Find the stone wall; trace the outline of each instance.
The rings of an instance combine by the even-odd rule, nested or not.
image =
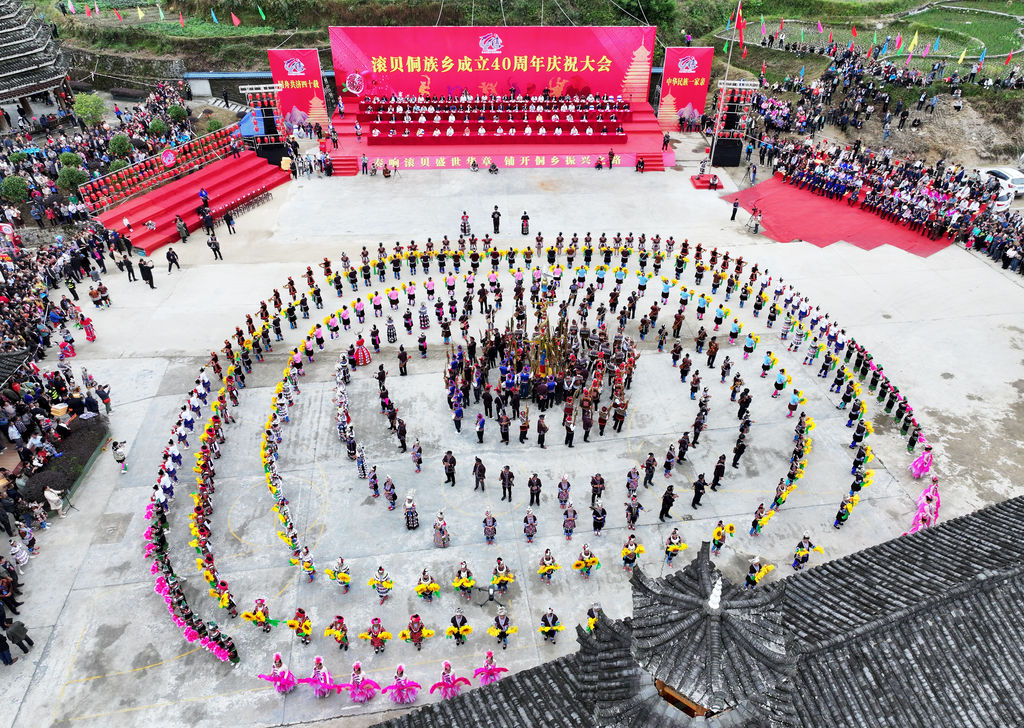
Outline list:
[[[65,45],[63,50],[70,62],[72,80],[87,82],[96,89],[107,90],[117,87],[145,89],[150,87],[158,80],[181,78],[187,69],[183,60],[176,58],[141,58],[123,53],[94,51],[76,48]]]

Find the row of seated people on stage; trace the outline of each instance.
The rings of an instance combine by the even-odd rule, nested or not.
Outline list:
[[[630,103],[620,96],[602,95],[546,97],[525,97],[521,95],[501,97],[493,96],[474,96],[465,94],[459,97],[394,96],[390,98],[373,97],[361,99],[359,108],[361,112],[395,113],[400,114],[410,110],[414,113],[436,113],[481,110],[490,112],[501,111],[540,113],[547,111],[573,112],[578,111],[630,111]]]
[[[489,122],[477,125],[475,132],[475,136],[529,136],[533,135],[544,136],[550,134],[554,136],[584,136],[588,137],[614,135],[625,136],[624,128],[620,125],[611,128],[607,125],[602,125],[597,129],[589,125],[581,129],[574,124],[564,123],[549,125],[540,124],[536,129],[528,123],[523,126],[510,125],[507,129],[500,123]],[[473,136],[472,125],[459,123],[457,125],[429,124],[422,126],[404,125],[397,127],[390,125],[384,129],[375,125],[371,126],[371,138],[392,138],[397,137],[408,138]]]
[[[586,111],[578,112],[568,111],[563,113],[557,110],[547,110],[538,113],[530,112],[505,112],[507,123],[529,121],[544,122],[576,121],[585,122],[593,121],[601,123],[605,121],[605,112],[597,111],[591,120],[591,112]],[[367,120],[379,123],[410,123],[414,121],[422,124],[431,121],[435,123],[447,122],[454,123],[460,120],[452,110],[445,116],[435,110],[433,114],[428,116],[429,112],[415,112],[407,109],[401,114],[368,114],[374,118]],[[460,119],[464,124],[472,121],[483,122],[488,120],[488,113],[492,122],[502,122],[501,114],[494,112],[486,112],[481,109],[474,114],[463,112]],[[607,112],[607,121],[614,123],[620,121],[619,116],[615,111]],[[623,120],[628,120],[630,112],[623,112]]]

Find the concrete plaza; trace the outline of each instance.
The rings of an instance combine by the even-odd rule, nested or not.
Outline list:
[[[320,576],[310,584],[289,564],[262,475],[257,444],[283,358],[281,346],[249,375],[217,472],[212,549],[242,611],[264,596],[274,618],[288,618],[301,606],[313,617],[314,644],[304,648],[283,625],[267,635],[216,608],[195,568],[187,534],[188,485],[184,477],[171,510],[171,554],[194,610],[233,637],[243,658],[236,670],[185,642],[169,619],[142,556],[143,513],[167,434],[198,369],[269,292],[314,266],[329,309],[360,294],[336,298],[315,267],[318,261],[402,241],[457,237],[459,216],[466,209],[478,235],[490,230],[489,211],[497,204],[504,215],[499,247],[525,247],[539,230],[550,243],[558,233],[658,233],[728,251],[795,285],[870,350],[911,402],[935,447],[945,520],[1019,492],[1024,379],[1021,279],[955,246],[924,260],[887,246],[868,252],[841,243],[823,249],[751,236],[714,194],[690,187],[692,165],[662,174],[576,170],[514,170],[495,176],[466,172],[415,172],[390,180],[366,177],[301,180],[275,191],[275,200],[238,218],[238,235],[220,235],[225,261],[215,261],[199,235],[178,249],[183,268],[168,275],[159,264],[153,292],[112,269],[106,281],[115,306],[94,315],[99,339],[81,346],[74,365],[113,385],[112,436],[129,442],[128,475],[118,476],[111,458],[100,458],[76,495],[76,510],[38,538],[43,551],[26,570],[24,619],[37,647],[3,675],[4,726],[263,726],[311,723],[352,726],[373,724],[395,707],[385,697],[357,707],[344,695],[316,701],[307,686],[284,698],[258,678],[278,650],[298,677],[305,677],[319,653],[339,682],[345,682],[354,659],[381,685],[389,684],[397,662],[424,688],[435,682],[446,658],[459,675],[470,675],[496,643],[484,633],[495,609],[455,598],[449,585],[458,562],[465,559],[482,585],[500,555],[518,576],[505,602],[519,631],[497,662],[515,671],[574,650],[572,631],[595,600],[614,618],[630,614],[629,587],[618,554],[627,535],[623,514],[625,472],[652,451],[658,459],[692,422],[697,407],[651,335],[644,341],[625,430],[564,448],[557,411],[550,414],[549,447],[501,443],[493,419],[480,446],[471,428],[478,407],[469,407],[461,436],[454,432],[443,386],[444,349],[432,314],[427,360],[415,356],[415,340],[399,327],[399,339],[414,356],[408,378],[397,377],[396,344],[373,356],[391,372],[388,386],[410,433],[424,444],[424,472],[416,474],[379,413],[376,384],[367,371],[356,371],[349,389],[356,433],[382,478],[390,473],[401,499],[414,488],[421,526],[414,532],[358,479],[335,432],[331,380],[337,356],[355,339],[356,325],[308,365],[281,451],[281,466],[294,517],[321,570],[343,555],[354,576],[349,594]],[[826,383],[792,354],[733,298],[733,312],[763,341],[745,363],[739,345],[723,347],[754,393],[749,447],[738,470],[728,469],[723,491],[707,494],[699,512],[689,509],[690,482],[733,448],[737,423],[727,386],[705,375],[713,396],[708,429],[669,482],[658,471],[636,534],[647,549],[643,567],[665,574],[662,543],[674,524],[693,550],[722,518],[738,527],[717,562],[730,579],[741,580],[754,554],[778,566],[768,580],[789,574],[793,548],[805,530],[826,551],[812,565],[897,536],[908,527],[922,483],[910,478],[904,441],[870,398],[876,479],[841,532],[830,525],[849,484],[849,432]],[[764,349],[772,349],[807,396],[806,412],[818,422],[805,479],[757,541],[745,535],[753,512],[787,470],[793,422],[757,372]],[[396,637],[414,611],[440,633],[459,605],[475,630],[465,648],[436,636],[419,652],[395,639],[379,657],[355,637],[377,615]],[[522,530],[527,478],[535,471],[544,483],[536,543],[526,545]],[[554,484],[567,473],[581,520],[571,544],[563,538]],[[588,482],[594,471],[605,474],[608,526],[600,539],[591,534]],[[584,583],[569,567],[586,541],[603,561],[595,577]],[[381,608],[365,581],[382,564],[396,581],[391,599]],[[557,645],[544,644],[535,628],[549,605],[567,628]],[[321,634],[336,613],[345,616],[354,645],[346,654]],[[425,566],[442,586],[442,597],[424,605],[411,589]],[[659,523],[656,516],[666,481],[679,493],[673,525]],[[453,535],[450,549],[433,548],[430,523],[443,509]],[[547,587],[534,574],[544,548],[551,548],[562,568]],[[499,503],[498,471],[506,463],[517,473],[513,504]],[[477,455],[488,465],[488,491],[472,493],[470,466]],[[440,458],[450,448],[458,459],[458,486],[444,487]],[[499,520],[497,544],[484,546],[480,520],[490,506]],[[692,356],[696,315],[689,307],[681,341]],[[520,237],[518,219],[524,209],[531,217],[531,238]],[[652,283],[638,311],[647,310],[661,289]],[[511,311],[511,285],[502,264],[507,303],[498,320]],[[475,312],[470,332],[484,328]],[[692,263],[683,278],[693,288]]]

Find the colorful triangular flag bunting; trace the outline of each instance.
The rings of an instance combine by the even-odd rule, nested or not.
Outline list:
[[[219,24],[219,21],[216,16],[212,8],[211,9],[211,15],[212,19],[215,24]]]
[[[266,17],[264,12],[261,7],[262,6],[257,6],[258,11],[261,17],[261,19],[266,20]]]
[[[241,23],[240,19],[232,12],[230,13],[232,22],[234,26],[239,26]]]

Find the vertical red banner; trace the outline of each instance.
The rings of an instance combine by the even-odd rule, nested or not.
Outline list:
[[[319,123],[326,131],[329,121],[318,51],[314,49],[268,49],[268,54],[273,81],[278,89],[279,106],[286,133],[290,134],[296,125],[308,123]]]
[[[688,119],[698,118],[704,113],[710,80],[714,48],[708,47],[670,47],[665,50],[664,69],[658,115],[659,124],[663,130],[677,129],[679,118]]]

